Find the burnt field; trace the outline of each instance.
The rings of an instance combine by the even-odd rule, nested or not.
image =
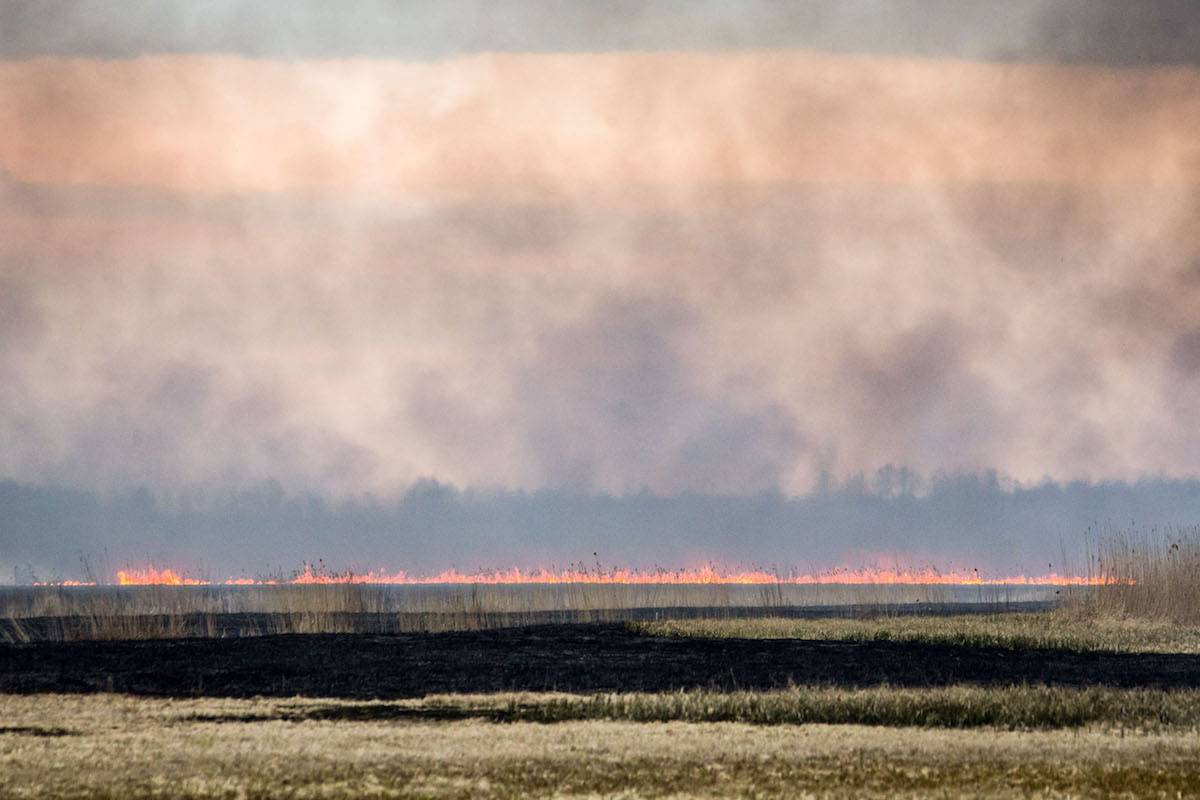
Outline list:
[[[0,646],[0,693],[111,692],[160,697],[203,697],[304,696],[357,699],[411,698],[434,694],[526,691],[595,692],[661,692],[686,689],[765,690],[797,685],[859,687],[1017,686],[1026,685],[1176,689],[1200,687],[1200,655],[1180,653],[1130,653],[959,646],[920,642],[670,637],[644,635],[623,624],[568,624],[440,633],[279,635],[248,638],[35,643]]]
[[[396,797],[677,796],[1004,797],[1028,793],[1058,796],[1191,796],[1200,772],[1200,627],[1186,619],[1129,613],[1147,582],[1058,593],[1055,587],[835,586],[311,586],[17,587],[0,592],[0,773],[18,797]]]

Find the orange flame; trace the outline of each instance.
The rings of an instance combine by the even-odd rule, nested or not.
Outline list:
[[[143,585],[196,586],[209,585],[209,581],[183,577],[180,573],[170,569],[159,570],[151,566],[143,569],[119,570],[117,574],[117,584],[122,586]]]
[[[303,569],[289,578],[277,580],[241,577],[212,581],[186,577],[181,571],[151,567],[118,571],[119,585],[228,586],[368,584],[383,585],[478,584],[539,584],[714,585],[900,585],[1071,586],[1101,585],[1111,582],[1109,578],[1063,575],[1053,572],[1035,576],[1018,575],[986,578],[979,572],[942,571],[934,569],[839,568],[820,573],[780,574],[760,569],[724,571],[710,565],[695,569],[663,570],[642,570],[615,568],[608,570],[574,567],[558,570],[539,569],[525,570],[518,568],[465,572],[452,569],[429,575],[410,575],[402,571],[332,572],[305,564]]]

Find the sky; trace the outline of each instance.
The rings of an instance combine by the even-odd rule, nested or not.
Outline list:
[[[0,564],[65,570],[80,553],[108,551],[117,559],[178,558],[227,568],[320,557],[392,566],[577,559],[601,549],[614,561],[839,561],[893,552],[1011,564],[1042,561],[1091,523],[1188,525],[1200,520],[1200,136],[1200,7],[1187,0],[819,0],[811,2],[493,2],[140,1],[0,1],[0,483]],[[446,499],[434,517],[412,517],[411,504],[431,485]],[[285,525],[285,508],[323,508],[318,525]],[[873,504],[925,503],[902,524]],[[244,508],[264,493],[277,499],[269,522]],[[832,495],[838,512],[810,512]],[[895,472],[918,477],[895,489]]]

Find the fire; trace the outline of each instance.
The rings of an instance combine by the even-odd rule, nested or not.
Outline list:
[[[208,581],[184,577],[177,571],[170,569],[157,569],[152,566],[142,569],[118,570],[117,575],[117,583],[122,586],[141,585],[199,586],[210,585]]]
[[[221,580],[206,580],[188,577],[182,571],[150,567],[117,571],[118,585],[218,586],[311,585],[363,584],[388,585],[473,584],[533,584],[718,585],[896,585],[1069,586],[1101,585],[1110,581],[1104,578],[1063,575],[1054,572],[1033,576],[1020,575],[987,577],[978,572],[942,571],[934,569],[840,568],[817,573],[777,573],[761,569],[722,570],[712,565],[691,569],[591,569],[581,566],[556,570],[546,569],[523,570],[519,568],[465,572],[452,569],[429,575],[410,575],[402,571],[334,572],[305,563],[304,568],[288,578],[276,579],[238,577]]]

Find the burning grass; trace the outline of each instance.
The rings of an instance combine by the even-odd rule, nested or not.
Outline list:
[[[604,566],[598,562],[592,566],[580,563],[560,569],[499,569],[464,572],[454,569],[423,575],[377,570],[335,572],[321,564],[306,564],[291,575],[255,578],[237,577],[215,580],[191,576],[180,570],[152,566],[117,570],[115,584],[125,586],[247,586],[356,584],[405,586],[454,585],[587,584],[633,586],[702,585],[818,586],[822,585],[1019,586],[1080,586],[1089,584],[1089,578],[1052,572],[1042,575],[988,575],[977,570],[944,570],[933,567],[890,567],[834,568],[816,572],[770,569],[759,567],[728,569],[709,564],[696,568],[667,569],[659,567],[647,570]],[[65,581],[60,585],[81,586],[97,584]]]
[[[722,636],[906,641],[997,647],[1190,653],[1200,651],[1200,527],[1160,532],[1109,533],[1097,538],[1085,575],[986,579],[978,575],[928,570],[868,570],[779,575],[759,569],[727,573],[716,570],[635,572],[577,566],[564,571],[502,572],[450,576],[470,583],[435,584],[449,575],[415,578],[403,575],[335,573],[309,565],[289,579],[213,582],[193,578],[178,570],[149,568],[121,571],[122,586],[47,586],[0,588],[0,641],[136,639],[300,633],[374,633],[463,630],[562,622],[607,622],[682,617],[682,621],[638,628],[654,635]],[[966,602],[1004,604],[1053,600],[1063,608],[1053,616],[993,618],[830,621],[719,619],[725,617],[761,617],[803,607],[848,606],[847,615]]]

